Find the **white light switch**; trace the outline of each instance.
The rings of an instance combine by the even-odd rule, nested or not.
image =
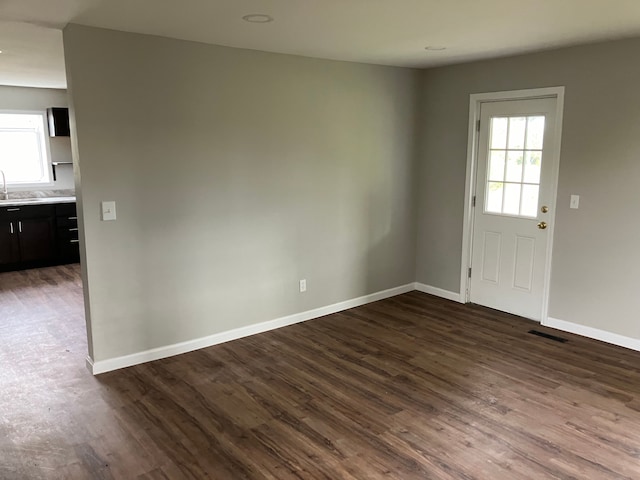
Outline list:
[[[115,201],[104,201],[101,203],[102,209],[102,221],[107,221],[116,220],[116,206]]]
[[[570,204],[570,208],[573,209],[578,209],[579,207],[579,195],[571,195]]]

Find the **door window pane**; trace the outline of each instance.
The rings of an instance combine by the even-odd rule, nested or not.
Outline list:
[[[505,158],[505,150],[499,150],[497,151],[492,151],[490,156],[489,173],[489,181],[498,181],[500,182],[504,180]]]
[[[507,142],[507,134],[508,118],[504,117],[495,117],[491,119],[491,140],[490,144],[492,149],[505,149]]]
[[[507,155],[506,181],[511,182],[522,182],[523,158],[523,151],[509,151]]]
[[[524,149],[527,119],[526,117],[510,117],[509,120],[508,149]]]
[[[507,183],[505,186],[504,191],[503,208],[502,212],[506,214],[514,215],[518,215],[520,210],[520,200],[521,184]]]
[[[545,116],[533,116],[527,118],[527,135],[526,148],[533,150],[542,150],[543,146],[543,141],[545,121]]]
[[[503,190],[504,184],[500,182],[490,182],[488,185],[486,197],[485,208],[487,212],[498,213],[502,213],[502,206]]]
[[[530,183],[539,184],[540,180],[541,167],[541,163],[542,151],[526,151],[525,154],[525,162],[524,177],[523,181],[526,183]]]
[[[530,217],[537,217],[538,203],[539,185],[523,185],[522,190],[522,202],[521,206],[520,215]]]
[[[531,116],[493,117],[490,123],[490,145],[485,186],[486,194],[484,211],[488,213],[535,218],[537,214],[542,166],[542,150],[544,135],[545,117],[540,115]]]

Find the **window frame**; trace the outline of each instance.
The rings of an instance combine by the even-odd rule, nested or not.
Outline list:
[[[47,176],[47,181],[37,182],[13,182],[7,177],[7,188],[14,191],[25,190],[29,190],[34,188],[51,187],[55,185],[53,174],[53,165],[51,155],[50,140],[48,122],[48,118],[46,110],[0,109],[0,114],[28,115],[41,116],[43,126],[41,142],[42,142],[42,156],[41,160]]]
[[[539,152],[540,156],[540,168],[542,167],[544,146],[544,125],[546,122],[546,115],[531,114],[529,115],[502,115],[492,116],[490,119],[487,160],[487,166],[485,182],[485,197],[484,201],[483,214],[515,218],[528,219],[537,218],[537,210],[539,206],[540,178],[537,183],[525,181],[527,152]],[[544,119],[543,124],[543,134],[542,143],[539,148],[527,148],[527,142],[530,118],[540,117]],[[525,118],[525,127],[522,148],[510,148],[509,142],[510,122],[512,118]],[[534,186],[538,187],[538,198],[534,216],[523,214],[522,209],[525,186]],[[504,213],[506,188],[507,184],[518,185],[520,189],[518,208],[518,213]],[[508,164],[509,152],[521,152],[523,161],[520,176],[520,181],[507,180]],[[504,148],[493,148],[493,135],[494,119],[501,118],[507,119],[507,127]],[[501,183],[503,187],[502,196],[501,211],[488,210],[490,183]],[[495,152],[504,152],[504,163],[502,180],[491,180],[491,174],[490,167],[492,159],[492,153]]]

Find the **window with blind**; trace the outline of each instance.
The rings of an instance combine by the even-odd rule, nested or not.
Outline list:
[[[45,112],[0,112],[0,169],[5,173],[7,184],[17,186],[39,186],[52,184],[51,171],[46,134],[46,119]]]

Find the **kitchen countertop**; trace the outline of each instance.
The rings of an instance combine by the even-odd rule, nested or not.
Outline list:
[[[17,198],[6,200],[0,200],[0,207],[7,206],[16,206],[37,205],[50,204],[67,203],[76,202],[76,196],[61,196],[59,197],[53,197],[31,198]]]

